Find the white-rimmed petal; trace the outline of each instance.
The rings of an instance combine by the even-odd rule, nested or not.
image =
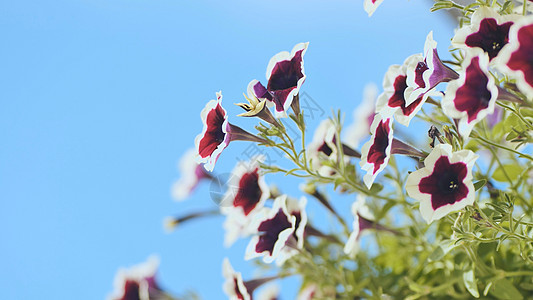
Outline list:
[[[276,259],[289,240],[295,232],[296,217],[289,214],[286,207],[286,194],[275,199],[272,209],[268,210],[266,209],[259,212],[252,223],[252,227],[256,228],[257,234],[251,240],[246,250],[245,259],[248,260],[257,257],[263,257],[264,263],[271,263]]]
[[[365,185],[370,189],[376,177],[387,165],[390,158],[393,136],[392,122],[394,121],[389,117],[383,117],[377,113],[371,126],[371,133],[372,135],[370,140],[362,146],[360,165],[362,169],[368,173],[363,178]]]
[[[491,7],[481,6],[472,14],[470,25],[464,26],[457,31],[452,40],[452,47],[467,49],[477,48],[482,50],[488,54],[490,60],[497,56],[501,49],[508,43],[509,35],[509,29],[518,16],[516,15],[507,15],[503,16]]]
[[[475,199],[475,190],[472,181],[472,167],[479,156],[468,150],[463,150],[452,153],[452,147],[447,144],[438,144],[424,161],[425,167],[414,172],[409,175],[406,182],[406,190],[409,196],[420,201],[420,212],[428,224],[443,217],[452,212],[458,211],[468,205],[472,205]]]
[[[493,78],[489,73],[489,62],[488,55],[480,50],[472,49],[464,60],[462,66],[463,71],[458,79],[449,83],[442,101],[442,108],[444,113],[451,118],[459,119],[459,131],[463,136],[468,137],[475,124],[493,112],[498,95],[498,89],[494,82]]]
[[[509,34],[509,42],[500,52],[495,61],[495,63],[500,71],[508,75],[516,80],[516,84],[520,90],[529,99],[533,99],[533,41],[533,15],[520,18],[515,23],[510,29]]]
[[[150,290],[160,290],[155,281],[155,277],[159,264],[159,259],[155,256],[150,256],[146,262],[127,268],[121,268],[117,273],[114,280],[114,291],[106,298],[109,300],[129,299],[131,297],[136,297],[141,300],[150,300]]]
[[[298,93],[306,78],[303,59],[309,43],[300,43],[295,45],[291,52],[284,51],[277,54],[271,58],[267,67],[266,76],[268,83],[266,88],[272,97],[272,99],[265,98],[268,100],[273,101],[275,109],[275,116],[279,118],[287,117],[287,112],[294,98]]]
[[[195,143],[198,155],[197,159],[197,163],[204,163],[205,169],[209,171],[212,171],[216,162],[222,151],[226,148],[230,141],[230,137],[228,133],[229,129],[229,125],[226,111],[221,107],[222,96],[221,92],[216,92],[217,98],[218,99],[209,101],[201,113],[201,118],[204,125],[202,132],[195,139]]]
[[[370,127],[372,123],[375,112],[376,101],[378,93],[378,87],[372,83],[366,85],[364,89],[362,101],[353,112],[353,122],[343,130],[343,139],[344,143],[354,149],[358,148],[362,140],[363,140],[370,135]]]
[[[230,300],[251,300],[251,296],[249,292],[244,284],[241,273],[239,272],[235,272],[230,263],[228,258],[225,258],[223,262],[223,276],[225,279],[223,286],[223,290]]]

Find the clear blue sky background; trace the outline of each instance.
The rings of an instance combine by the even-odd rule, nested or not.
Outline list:
[[[163,232],[162,220],[165,216],[214,207],[205,184],[187,202],[177,203],[171,200],[170,186],[179,176],[176,166],[181,154],[194,145],[194,138],[202,129],[199,112],[218,90],[222,90],[231,121],[251,130],[255,122],[234,117],[240,110],[231,103],[242,101],[242,93],[251,79],[263,80],[268,60],[277,52],[291,49],[298,42],[311,42],[304,61],[308,79],[302,88],[328,112],[333,108],[342,108],[351,123],[351,111],[360,101],[364,84],[374,82],[381,86],[382,77],[390,64],[401,63],[408,56],[422,51],[427,33],[433,29],[441,54],[446,53],[453,29],[444,13],[429,14],[429,1],[386,0],[371,19],[364,13],[361,0],[342,1],[306,0],[231,1],[105,0],[5,1],[0,2],[0,254],[3,260],[0,276],[1,299],[103,299],[111,290],[116,269],[144,261],[153,252],[161,257],[159,278],[164,286],[177,293],[193,288],[206,299],[223,299],[221,267],[223,257],[228,256],[235,268],[251,279],[253,274],[252,263],[243,261],[245,240],[228,249],[223,248],[222,217],[188,224],[171,234]],[[246,145],[236,141],[223,153],[215,169],[217,173],[229,172]],[[282,283],[286,300],[294,297],[296,280]],[[318,122],[317,118],[310,122],[311,132]]]

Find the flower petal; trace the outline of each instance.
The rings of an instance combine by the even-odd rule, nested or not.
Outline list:
[[[509,32],[509,42],[501,51],[498,56],[496,63],[500,71],[516,79],[516,83],[518,87],[529,99],[533,99],[533,16],[531,16],[521,18],[512,26]]]
[[[200,114],[204,125],[202,133],[197,136],[195,140],[196,148],[198,152],[197,163],[205,163],[205,170],[212,171],[217,160],[221,153],[228,145],[230,141],[229,128],[229,124],[227,118],[227,114],[225,110],[221,105],[222,96],[221,92],[217,92],[217,100],[210,100]]]
[[[286,113],[291,105],[293,99],[299,92],[301,86],[304,82],[306,78],[304,67],[303,57],[308,47],[308,43],[299,43],[292,49],[291,53],[284,51],[277,54],[271,58],[267,67],[266,76],[268,83],[266,88],[272,97],[271,101],[274,103],[276,117],[287,117]],[[258,85],[255,92],[263,91]]]
[[[362,146],[360,166],[368,173],[364,176],[363,180],[366,186],[370,189],[376,177],[387,165],[390,157],[393,135],[392,122],[392,118],[388,117],[382,117],[379,113],[375,117],[371,127],[371,131],[372,135],[370,140]]]
[[[475,197],[475,190],[472,181],[472,168],[478,156],[469,150],[464,150],[453,152],[451,146],[447,144],[438,144],[424,161],[425,167],[414,172],[409,175],[406,182],[406,190],[409,196],[420,201],[420,212],[428,224],[443,217],[452,212],[458,211],[468,205],[473,204]]]
[[[488,71],[488,54],[478,51],[472,51],[471,56],[467,56],[464,60],[462,66],[463,72],[458,79],[453,81],[448,84],[442,103],[444,113],[449,117],[459,119],[459,131],[464,136],[468,136],[475,124],[494,111],[495,103],[498,96],[498,89]]]

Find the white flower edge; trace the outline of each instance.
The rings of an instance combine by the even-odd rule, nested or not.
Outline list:
[[[533,87],[526,82],[524,73],[520,71],[515,71],[510,69],[507,64],[512,54],[519,48],[518,35],[518,31],[524,26],[533,24],[533,15],[528,16],[520,18],[511,27],[509,33],[509,41],[500,51],[497,57],[493,60],[496,67],[501,73],[508,74],[512,78],[516,79],[516,83],[519,89],[525,94],[528,99],[533,99]]]
[[[489,74],[489,59],[487,54],[480,50],[476,49],[467,52],[467,55],[463,61],[459,78],[448,83],[442,102],[442,108],[445,115],[451,118],[459,119],[459,132],[462,136],[467,137],[469,136],[474,126],[488,115],[494,112],[496,100],[498,96],[498,89],[491,74]],[[468,122],[468,115],[466,111],[460,111],[456,109],[454,101],[458,89],[465,84],[466,76],[466,70],[470,65],[472,61],[475,57],[479,57],[479,64],[480,68],[488,79],[487,88],[492,95],[487,108],[479,111],[475,120]]]
[[[299,90],[306,78],[304,67],[304,63],[303,58],[308,48],[309,42],[299,43],[295,45],[290,53],[287,51],[283,51],[278,53],[271,58],[267,66],[266,75],[267,81],[269,81],[273,70],[275,66],[278,62],[286,61],[290,61],[295,55],[298,51],[303,50],[302,53],[301,72],[302,70],[303,77],[299,79],[297,83],[297,87],[288,95],[288,101],[285,101],[282,112],[275,110],[274,109],[276,118],[286,118],[287,114],[286,113],[292,103],[293,99],[299,92]]]
[[[198,155],[197,158],[197,163],[205,163],[204,168],[208,171],[212,171],[217,160],[221,153],[227,146],[229,142],[229,135],[227,130],[229,126],[226,110],[222,106],[221,107],[224,112],[225,116],[224,121],[222,127],[222,131],[225,135],[224,141],[220,144],[217,147],[209,157],[203,158],[199,155],[200,150],[199,148],[201,139],[205,136],[208,126],[206,122],[207,116],[210,111],[215,109],[219,104],[221,105],[222,95],[221,91],[216,92],[217,100],[210,100],[203,109],[201,113],[201,118],[204,125],[202,133],[198,135],[195,139],[195,144]]]
[[[438,144],[424,161],[425,167],[413,172],[407,177],[406,184],[406,190],[409,196],[420,201],[420,212],[425,221],[429,224],[434,221],[474,203],[475,197],[475,189],[472,180],[472,169],[475,162],[479,156],[469,150],[461,150],[453,153],[451,145],[445,144]],[[434,170],[436,161],[443,156],[448,157],[450,164],[461,162],[467,165],[467,174],[463,181],[468,190],[466,198],[453,204],[445,205],[433,210],[431,202],[431,194],[421,193],[419,189],[419,184],[422,179],[431,175]]]
[[[119,299],[125,294],[124,285],[127,280],[131,280],[139,282],[139,294],[141,300],[149,300],[149,296],[148,292],[149,286],[145,279],[155,276],[160,262],[159,258],[155,255],[151,255],[145,262],[138,264],[128,268],[120,268],[116,274],[114,280],[113,287],[114,285],[114,290],[107,298],[108,300]]]
[[[378,170],[374,173],[372,169],[374,168],[374,164],[367,161],[370,148],[375,142],[375,133],[376,129],[383,118],[380,114],[376,114],[372,123],[371,128],[371,139],[363,145],[361,152],[361,158],[360,165],[362,169],[368,173],[363,177],[363,180],[368,189],[370,189],[374,181],[379,173],[384,170],[387,165],[390,158],[392,145],[393,133],[392,122],[393,124],[393,119],[389,117],[385,117],[385,119],[389,119],[389,128],[388,145],[385,151],[386,155],[384,161]]]
[[[235,290],[243,291],[247,291],[242,278],[242,274],[239,272],[235,272],[231,265],[228,258],[224,258],[223,263],[223,277],[226,279],[223,285],[223,290],[229,298],[231,300],[240,300],[235,294]],[[251,296],[247,293],[242,295],[245,300],[251,300]],[[237,288],[235,285],[235,279],[237,279]]]
[[[269,219],[271,219],[281,210],[286,215],[291,227],[284,230],[279,233],[277,241],[275,242],[273,250],[271,255],[267,250],[259,253],[254,250],[259,240],[259,236],[255,235],[250,241],[246,249],[245,260],[249,260],[258,257],[263,257],[263,261],[266,263],[271,263],[280,255],[281,251],[286,245],[285,245],[288,240],[295,231],[295,217],[289,214],[286,205],[286,195],[282,195],[275,199],[273,207],[270,210],[266,209],[260,211],[255,217],[251,225],[252,228],[258,228],[261,223]]]

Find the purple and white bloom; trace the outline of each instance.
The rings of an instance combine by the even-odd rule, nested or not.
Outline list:
[[[117,273],[114,280],[114,291],[106,298],[109,300],[144,300],[157,299],[157,297],[163,295],[164,293],[156,282],[155,277],[159,263],[159,258],[152,256],[145,262],[127,269],[121,268]]]
[[[202,133],[196,137],[195,141],[197,152],[199,155],[198,163],[205,163],[205,170],[212,171],[217,160],[221,153],[228,145],[230,141],[229,128],[229,123],[227,119],[227,114],[225,109],[221,106],[222,96],[221,92],[216,92],[217,100],[210,100],[200,114],[204,125]]]
[[[442,63],[438,55],[437,48],[437,43],[433,39],[432,30],[427,36],[424,48],[424,54],[422,58],[408,60],[403,64],[406,64],[407,86],[405,92],[406,106],[418,100],[420,96],[435,88],[440,82],[447,82],[458,78],[458,74],[450,68]]]
[[[378,94],[378,89],[376,85],[372,83],[365,86],[363,94],[363,99],[359,106],[353,111],[353,123],[346,127],[343,134],[345,144],[354,149],[358,149],[360,142],[370,135],[370,127],[374,118],[376,101]]]
[[[312,141],[307,147],[307,155],[311,162],[311,166],[323,176],[330,176],[336,172],[331,167],[323,165],[321,162],[324,158],[331,160],[337,160],[337,149],[335,137],[336,130],[333,122],[329,119],[324,119],[319,125],[315,131]]]
[[[521,92],[529,99],[533,99],[533,16],[531,16],[521,18],[512,26],[509,32],[509,42],[500,52],[498,56],[497,66],[500,71],[516,79],[516,83]]]
[[[254,94],[260,99],[265,99],[273,104],[275,108],[275,116],[279,118],[283,117],[287,117],[287,112],[293,101],[294,97],[298,95],[300,89],[306,78],[304,70],[304,64],[303,57],[308,47],[308,43],[300,43],[293,47],[291,52],[284,51],[277,54],[271,58],[267,67],[266,76],[268,81],[266,89],[260,82],[256,82],[253,86]]]
[[[174,183],[172,187],[172,195],[174,199],[180,201],[186,199],[194,190],[200,181],[204,179],[212,179],[212,175],[206,171],[202,164],[197,164],[196,159],[197,154],[195,149],[189,149],[182,157],[179,163],[179,167],[181,178]]]
[[[503,16],[493,9],[489,7],[481,6],[472,14],[470,25],[468,26],[464,26],[457,31],[452,41],[452,46],[459,48],[468,49],[476,48],[481,49],[489,55],[489,60],[491,60],[497,56],[500,51],[509,41],[509,31],[514,19],[516,19],[517,15],[507,15]]]
[[[406,190],[409,196],[420,201],[420,212],[428,224],[435,220],[440,219],[448,214],[462,209],[468,205],[472,205],[475,199],[475,189],[472,180],[472,167],[479,156],[468,150],[463,150],[452,153],[452,147],[447,144],[438,144],[432,151],[424,161],[425,167],[418,170],[412,173],[407,177],[406,186]]]
[[[254,214],[260,210],[270,195],[269,189],[265,181],[259,166],[260,162],[264,161],[264,156],[260,155],[253,158],[248,163],[244,162],[239,162],[234,169],[228,183],[228,189],[221,203],[221,212],[226,215],[226,220],[223,225],[226,232],[224,245],[227,247],[231,246],[239,237],[244,237],[251,234],[250,223]]]
[[[290,214],[286,206],[286,194],[275,199],[272,210],[266,209],[262,211],[262,215],[257,214],[252,226],[256,229],[257,234],[252,238],[247,248],[245,258],[246,260],[262,256],[264,262],[269,263],[273,262],[282,252],[285,247],[294,247],[296,243],[294,240],[294,236],[296,229],[296,217]]]
[[[498,96],[498,88],[495,83],[493,78],[489,73],[488,67],[489,63],[488,55],[484,52],[472,50],[468,56],[464,60],[462,66],[463,71],[458,79],[449,83],[442,101],[443,112],[450,118],[459,119],[459,132],[465,137],[469,135],[475,124],[494,111],[495,103]]]
[[[262,207],[269,196],[269,189],[265,181],[259,164],[266,159],[262,154],[254,157],[248,162],[240,161],[235,167],[227,184],[228,188],[221,203],[222,207],[221,208],[223,213],[228,213],[236,211],[246,217],[247,217],[255,211]]]
[[[380,4],[384,1],[382,0],[365,0],[364,3],[364,9],[367,13],[370,18]]]
[[[292,216],[295,217],[295,230],[291,239],[288,243],[287,247],[282,248],[282,249],[276,260],[276,265],[281,266],[286,260],[295,255],[299,253],[297,249],[303,249],[305,236],[305,232],[307,223],[307,216],[305,208],[306,208],[307,200],[305,197],[301,197],[300,201],[288,197],[284,197],[285,204],[287,208],[287,212]]]
[[[405,97],[407,89],[409,88],[407,82],[408,78],[407,73],[407,67],[413,63],[421,60],[422,56],[418,54],[415,54],[406,59],[403,65],[394,65],[390,66],[384,77],[383,84],[383,93],[378,97],[376,105],[376,112],[384,116],[394,116],[395,120],[404,126],[408,126],[411,120],[421,108],[426,101],[429,95],[427,91],[419,95],[417,99],[409,104]]]
[[[237,272],[232,268],[231,264],[226,257],[223,262],[223,276],[225,279],[223,286],[224,293],[227,295],[230,300],[252,300],[251,294],[254,292],[248,290],[243,281],[241,272]]]
[[[367,206],[366,206],[364,197],[358,195],[356,201],[352,205],[352,213],[354,217],[353,226],[353,230],[349,237],[348,241],[345,245],[344,250],[345,254],[353,258],[359,250],[359,241],[363,233],[366,229],[370,229],[375,227],[374,217]]]
[[[227,119],[227,114],[225,109],[221,106],[222,96],[222,92],[216,92],[217,99],[209,101],[201,113],[202,121],[204,125],[202,133],[196,137],[195,142],[198,153],[197,163],[205,163],[205,170],[212,171],[217,160],[221,153],[229,144],[232,140],[243,140],[257,142],[264,142],[264,140],[247,132],[239,127],[229,123]]]
[[[367,173],[363,178],[365,185],[370,189],[376,177],[387,165],[390,158],[393,138],[393,131],[392,127],[393,119],[390,117],[383,117],[377,113],[371,126],[371,139],[362,146],[360,166]]]

